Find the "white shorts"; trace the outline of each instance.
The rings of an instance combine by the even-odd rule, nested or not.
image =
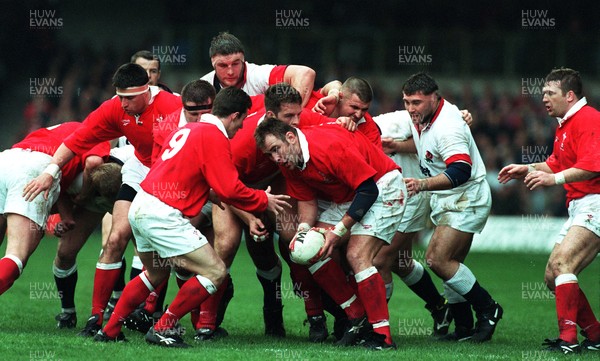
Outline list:
[[[43,193],[39,194],[33,201],[29,202],[24,199],[23,194],[23,190],[28,183],[43,172],[46,166],[50,163],[52,156],[39,152],[15,148],[4,151],[0,153],[0,169],[2,169],[0,176],[0,214],[15,213],[28,218],[41,227],[45,226],[50,210],[57,199],[60,191],[59,179],[55,180],[50,189],[48,199],[44,199]]]
[[[568,231],[573,226],[580,226],[587,229],[592,232],[597,236],[600,237],[600,194],[590,194],[578,199],[572,200],[569,204],[568,211],[569,217],[562,227],[560,232],[555,241],[557,243],[561,243]]]
[[[431,219],[435,226],[448,226],[460,231],[468,233],[479,233],[483,230],[490,212],[491,206],[491,192],[488,184],[485,180],[479,183],[476,183],[465,189],[461,189],[459,192],[451,194],[441,194],[432,192],[430,204],[431,206]]]
[[[142,164],[137,157],[133,156],[128,159],[125,162],[121,170],[122,176],[122,183],[126,184],[132,188],[138,193],[141,189],[140,184],[144,179],[149,172],[149,168]]]
[[[367,212],[364,217],[351,228],[350,233],[353,235],[366,235],[375,237],[389,244],[399,226],[406,205],[405,196],[407,194],[406,187],[400,172],[396,170],[386,174],[377,181],[377,186],[379,191],[379,195],[377,199]],[[352,202],[347,202],[342,204],[333,204],[319,216],[319,221],[325,223],[334,225],[340,221],[349,208]]]
[[[426,228],[428,217],[430,215],[431,211],[429,203],[431,194],[428,192],[421,192],[411,197],[407,197],[406,206],[402,219],[397,231],[403,233],[411,233],[420,231]]]
[[[140,189],[132,203],[128,215],[129,220],[136,242],[136,247],[139,252],[149,252],[156,251],[161,258],[168,258],[189,253],[207,244],[207,238],[191,224],[188,218],[184,217],[180,211],[164,203],[157,198]]]

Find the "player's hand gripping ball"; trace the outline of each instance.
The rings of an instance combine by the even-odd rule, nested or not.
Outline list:
[[[306,231],[299,231],[289,245],[290,257],[293,262],[303,265],[309,265],[313,263],[317,260],[317,255],[325,243],[324,235],[320,232],[313,229]]]

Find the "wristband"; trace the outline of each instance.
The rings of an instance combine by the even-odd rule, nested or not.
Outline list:
[[[309,224],[304,222],[302,223],[300,223],[297,228],[297,232],[306,231],[310,230],[311,228]]]
[[[51,163],[44,169],[43,173],[46,173],[52,176],[52,178],[57,179],[60,171],[60,167],[57,164]]]
[[[563,172],[559,172],[554,174],[555,183],[558,185],[562,185],[566,183],[565,177]]]
[[[528,174],[533,172],[536,171],[535,164],[536,163],[531,163],[533,164],[528,164],[527,167],[528,171],[527,172]]]
[[[332,232],[341,238],[342,237],[347,233],[347,229],[343,223],[343,222],[340,221],[332,230]]]

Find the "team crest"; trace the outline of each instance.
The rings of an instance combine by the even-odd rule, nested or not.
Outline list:
[[[126,126],[130,124],[130,119],[122,119],[122,122],[123,126]]]
[[[426,151],[425,158],[425,159],[428,163],[432,163],[433,161],[433,156],[431,152],[430,151]]]

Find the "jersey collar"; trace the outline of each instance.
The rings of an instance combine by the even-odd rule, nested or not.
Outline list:
[[[440,113],[445,101],[444,100],[444,99],[440,97],[440,100],[437,108],[433,115],[431,120],[430,121],[422,130],[424,131],[430,129],[434,122],[436,120]]]
[[[577,112],[584,106],[587,105],[587,101],[585,97],[582,97],[579,101],[574,104],[567,112],[563,118],[557,117],[557,120],[560,128],[570,117],[571,117]]]
[[[303,133],[303,132],[298,129],[297,130],[297,134],[300,147],[301,147],[301,151],[303,160],[303,164],[299,168],[300,170],[304,170],[306,168],[307,164],[310,159],[310,156],[308,144],[306,137]]]
[[[222,121],[217,117],[211,114],[206,113],[208,114],[202,114],[201,117],[200,122],[209,123],[214,125],[224,134],[226,138],[229,138],[228,134]]]

